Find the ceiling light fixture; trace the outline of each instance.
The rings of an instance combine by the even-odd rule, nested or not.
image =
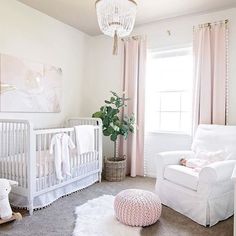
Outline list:
[[[101,30],[104,34],[109,36],[114,37],[113,55],[117,55],[118,43],[118,38],[129,36],[132,31],[134,26],[136,16],[137,8],[137,3],[133,0],[97,0],[95,4],[96,6],[97,15],[99,26]]]

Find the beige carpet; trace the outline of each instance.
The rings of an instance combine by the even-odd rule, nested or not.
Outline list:
[[[53,204],[47,208],[39,211],[36,211],[32,217],[25,213],[22,221],[11,224],[1,225],[0,228],[0,236],[65,236],[69,236],[73,233],[75,218],[74,211],[75,207],[84,203],[91,199],[96,198],[104,194],[115,195],[120,191],[127,188],[138,188],[154,191],[155,180],[150,178],[126,178],[125,181],[117,183],[103,182],[100,184],[96,184],[84,190],[58,200]],[[159,221],[152,226],[142,229],[141,234],[143,236],[220,236],[233,236],[233,217],[210,228],[206,228],[197,224],[191,220],[184,216],[166,207],[163,207],[162,215]]]

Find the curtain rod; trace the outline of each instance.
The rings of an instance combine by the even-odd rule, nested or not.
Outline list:
[[[197,28],[210,27],[213,25],[222,24],[226,24],[227,25],[229,21],[227,18],[226,20],[216,21],[211,23],[211,22],[200,24],[198,26],[194,26],[193,29]]]
[[[132,39],[134,40],[138,40],[144,38],[146,38],[146,36],[142,35],[137,35],[133,36],[122,38],[120,39],[124,42]]]

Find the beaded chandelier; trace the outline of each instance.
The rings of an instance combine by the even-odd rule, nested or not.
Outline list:
[[[114,37],[114,43],[113,54],[117,54],[118,38],[119,37],[125,37],[129,35],[132,31],[134,26],[137,9],[137,5],[135,1],[133,0],[97,0],[95,4],[96,8],[99,26],[101,30],[104,34],[109,36]]]

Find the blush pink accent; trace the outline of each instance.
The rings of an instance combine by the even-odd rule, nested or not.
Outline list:
[[[227,74],[227,25],[223,23],[213,24],[210,27],[201,27],[194,31],[194,57],[195,61],[194,86],[194,93],[193,116],[194,124],[193,130],[195,131],[197,126],[200,124],[213,124],[226,125],[226,108],[227,98],[226,94]]]
[[[117,219],[122,223],[132,226],[138,226],[142,227],[152,225],[160,218],[162,209],[161,201],[157,195],[151,192],[142,190],[134,189],[129,189],[122,191],[115,197],[114,206],[115,214]]]
[[[119,141],[119,155],[125,155],[127,159],[127,173],[134,177],[138,175],[144,176],[144,119],[145,111],[144,113],[145,103],[145,85],[146,53],[147,49],[146,44],[146,39],[139,37],[140,38],[130,39],[125,41],[124,46],[124,71],[123,86],[124,96],[130,98],[127,108],[122,111],[122,116],[134,114],[135,118],[136,128],[133,134],[130,134],[126,141],[123,137]]]

